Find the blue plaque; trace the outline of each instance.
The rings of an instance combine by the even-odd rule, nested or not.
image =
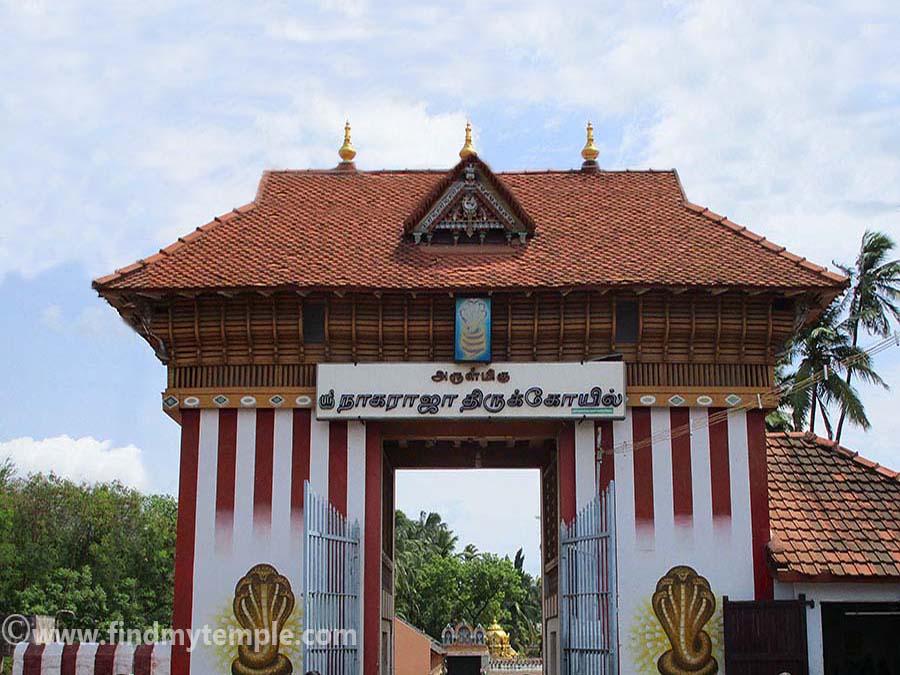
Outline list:
[[[491,362],[491,302],[490,298],[456,298],[455,325],[455,360],[463,362]]]

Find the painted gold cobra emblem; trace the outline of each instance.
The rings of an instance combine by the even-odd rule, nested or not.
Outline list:
[[[460,346],[465,358],[475,358],[482,354],[487,348],[487,331],[486,327],[487,311],[484,302],[476,299],[467,299],[461,305],[459,312],[461,323],[459,341]]]
[[[714,614],[716,602],[708,581],[689,566],[675,566],[658,581],[651,603],[655,614],[663,628],[672,648],[661,655],[657,662],[658,671],[663,675],[712,675],[718,672],[718,664],[712,653],[712,642],[704,627]]]
[[[284,627],[294,608],[295,600],[289,580],[269,564],[260,564],[253,567],[236,585],[233,610],[238,623],[253,636],[254,644],[238,646],[238,657],[232,662],[232,675],[290,675],[293,671],[293,665],[287,657],[279,653],[279,633]],[[260,635],[266,637],[257,643]]]

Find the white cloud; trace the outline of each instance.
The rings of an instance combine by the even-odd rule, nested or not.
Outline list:
[[[900,133],[894,121],[900,112],[895,35],[900,16],[889,2],[784,5],[776,2],[574,3],[562,13],[554,3],[525,0],[488,6],[474,2],[430,7],[408,2],[375,5],[356,0],[324,0],[317,5],[199,5],[182,17],[178,4],[56,8],[39,2],[4,5],[0,12],[13,36],[0,75],[23,84],[0,91],[0,120],[7,131],[6,151],[17,171],[0,178],[0,195],[6,216],[0,227],[0,276],[13,270],[30,276],[59,262],[77,260],[98,274],[146,255],[215,215],[250,200],[262,169],[334,165],[344,117],[351,116],[361,168],[447,166],[456,158],[464,111],[481,110],[475,125],[542,168],[554,151],[541,136],[572,115],[595,118],[604,165],[679,167],[690,197],[819,261],[851,257],[854,240],[865,226],[892,227],[900,220]]]
[[[467,0],[441,7],[405,1],[373,4],[360,0],[321,0],[318,5],[223,3],[8,3],[0,4],[0,23],[7,27],[0,78],[17,84],[0,90],[0,122],[8,171],[0,173],[0,278],[14,271],[30,277],[58,263],[76,261],[97,275],[147,255],[210,218],[252,199],[262,169],[334,166],[344,118],[351,117],[360,168],[448,166],[455,160],[465,115],[475,113],[476,142],[504,151],[486,160],[540,169],[557,156],[558,127],[592,117],[604,167],[678,167],[689,197],[817,262],[852,261],[863,229],[874,226],[900,235],[900,72],[896,36],[900,22],[897,2],[800,3],[699,0],[678,3],[573,1],[561,12],[557,3],[534,0],[488,4]],[[875,392],[870,405],[876,430],[859,442],[888,448],[892,415]]]
[[[114,447],[112,440],[101,441],[89,436],[75,439],[65,435],[37,440],[30,437],[22,437],[0,443],[0,459],[11,459],[20,473],[51,472],[74,481],[91,483],[117,480],[135,489],[146,489],[148,485],[148,475],[143,463],[142,451],[133,445]]]
[[[67,330],[75,330],[81,335],[93,338],[103,335],[116,334],[128,334],[128,330],[118,314],[99,302],[81,309],[76,315],[74,322],[68,323],[63,309],[59,304],[51,304],[42,310],[39,317],[40,323],[45,327],[54,332],[61,333]]]
[[[52,304],[44,308],[40,316],[41,323],[47,328],[55,332],[61,331],[63,326],[62,319],[62,307],[56,304]]]

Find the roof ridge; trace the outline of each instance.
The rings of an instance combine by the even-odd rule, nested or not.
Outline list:
[[[358,169],[351,171],[334,167],[326,168],[286,169],[266,169],[264,173],[287,175],[300,175],[309,174],[316,175],[327,174],[352,175],[369,174],[446,174],[458,165],[447,168],[398,168]],[[589,174],[580,168],[558,169],[554,168],[534,169],[523,168],[492,171],[495,175],[523,175],[546,174],[574,175],[619,174],[673,174],[678,175],[675,168],[657,169],[652,168],[632,169],[600,169]]]
[[[767,432],[767,436],[772,437],[785,436],[791,438],[800,438],[814,443],[819,447],[829,451],[836,452],[871,472],[900,484],[900,471],[895,471],[863,456],[859,453],[843,446],[837,441],[819,436],[813,432],[793,432]]]
[[[830,271],[827,267],[813,263],[805,258],[790,252],[783,246],[777,244],[743,226],[736,223],[706,207],[696,204],[685,197],[683,203],[686,208],[752,241],[807,270],[811,271],[832,282],[842,282],[846,285],[850,281],[847,277]]]
[[[646,193],[654,208],[663,208],[655,201],[665,192],[665,210],[680,222],[688,222],[702,215],[700,228],[718,230],[720,226],[760,244],[773,266],[780,270],[780,276],[769,284],[764,272],[754,275],[707,275],[695,283],[684,281],[677,286],[707,287],[715,283],[734,288],[757,288],[784,289],[789,288],[820,289],[829,294],[846,284],[846,279],[793,254],[719,215],[686,199],[677,173],[674,169],[618,170],[603,170],[597,175],[610,177],[609,181],[591,181],[590,175],[577,169],[536,171],[526,170],[494,173],[480,158],[500,195],[519,210],[522,221],[531,225],[533,219],[520,204],[518,189],[514,191],[509,185],[518,184],[527,194],[529,185],[559,186],[564,191],[570,185],[578,185],[584,198],[598,190],[602,193],[607,183],[613,191],[619,183],[639,197]],[[294,186],[333,184],[332,190],[343,185],[349,192],[358,189],[389,190],[393,183],[391,175],[398,184],[415,184],[423,193],[417,209],[429,200],[428,184],[434,192],[442,185],[442,176],[451,176],[461,163],[448,172],[429,169],[413,169],[361,172],[333,169],[265,170],[260,178],[254,200],[214,218],[151,255],[94,280],[92,285],[100,294],[120,288],[140,288],[145,278],[152,279],[158,270],[179,269],[181,261],[192,257],[192,253],[186,252],[169,261],[165,260],[178,253],[184,245],[196,242],[210,232],[218,232],[208,240],[216,242],[222,237],[230,236],[231,228],[218,228],[220,224],[231,222],[245,223],[238,218],[259,207],[257,213],[266,212],[270,204],[280,208],[283,194],[284,208],[290,207]],[[342,183],[331,176],[384,175],[379,180]],[[761,248],[755,256],[752,246],[742,243],[735,247],[744,258],[763,257]],[[178,288],[205,288],[204,281],[186,279]],[[567,278],[564,283],[546,282],[548,287],[567,286],[578,282]],[[149,287],[176,288],[172,285],[150,283]],[[628,278],[620,278],[615,285],[628,286]],[[731,236],[709,232],[710,236]],[[629,202],[623,202],[622,208],[627,210]],[[586,285],[595,285],[598,281],[594,279]],[[256,222],[255,214],[248,220]],[[518,282],[509,281],[511,287]]]

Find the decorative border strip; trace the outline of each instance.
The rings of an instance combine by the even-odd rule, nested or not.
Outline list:
[[[777,401],[768,390],[748,388],[660,388],[626,387],[626,405],[630,407],[702,407],[731,408],[747,404],[766,409],[777,408]]]
[[[251,390],[215,389],[170,389],[162,392],[162,405],[164,412],[177,421],[180,421],[182,410],[197,409],[279,409],[314,408],[315,388],[264,388]]]
[[[186,409],[278,409],[315,408],[316,388],[263,388],[254,390],[214,389],[169,389],[162,393],[163,412],[180,421],[180,411]],[[728,408],[750,404],[767,409],[776,408],[777,402],[767,390],[740,388],[731,389],[717,388],[649,388],[636,387],[627,389],[626,405],[630,407],[705,407]]]

